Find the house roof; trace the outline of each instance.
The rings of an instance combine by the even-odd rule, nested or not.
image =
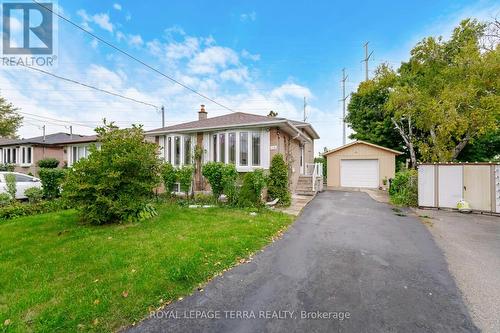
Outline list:
[[[85,135],[73,134],[71,135],[67,133],[60,132],[58,133],[50,134],[45,136],[45,138],[42,136],[24,139],[14,139],[0,138],[0,146],[23,145],[23,144],[46,145],[60,145],[73,143],[77,143],[92,142],[97,140],[97,137],[94,135],[89,136]]]
[[[357,144],[364,144],[372,147],[390,152],[396,155],[400,155],[404,153],[402,152],[388,148],[361,140],[357,140],[342,146],[335,148],[324,153],[321,155],[325,156],[335,152],[337,152],[344,149]]]
[[[178,132],[184,132],[207,131],[215,129],[230,128],[245,126],[263,126],[267,125],[271,126],[276,125],[287,125],[295,129],[302,128],[314,139],[318,139],[319,136],[309,123],[290,120],[279,117],[271,117],[246,113],[240,112],[235,112],[224,115],[175,125],[148,131],[145,133],[152,134],[160,134]]]

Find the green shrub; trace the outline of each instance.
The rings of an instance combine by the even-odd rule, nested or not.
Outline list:
[[[64,169],[50,168],[41,168],[39,172],[39,176],[42,184],[43,193],[44,197],[48,199],[52,199],[60,196],[61,190],[61,186],[64,179],[66,173]]]
[[[175,168],[169,163],[167,162],[162,165],[161,170],[161,174],[166,192],[168,196],[170,196],[174,186],[177,181],[177,172]]]
[[[10,173],[5,175],[5,180],[6,182],[5,189],[9,195],[12,201],[16,199],[17,186],[16,182],[16,178],[14,174]]]
[[[185,193],[187,198],[189,195],[189,191],[192,183],[193,177],[193,171],[194,171],[193,167],[189,165],[185,165],[177,170],[177,178],[180,185],[180,190]]]
[[[206,178],[209,183],[214,197],[217,202],[220,196],[223,192],[223,184],[222,180],[223,176],[223,172],[225,165],[220,162],[209,162],[203,166],[202,171],[202,175]]]
[[[0,193],[0,207],[2,207],[8,205],[11,201],[11,196],[7,193]]]
[[[119,129],[113,125],[106,125],[96,129],[101,144],[99,150],[94,146],[90,147],[90,154],[88,158],[80,160],[69,172],[63,187],[63,195],[78,211],[83,220],[94,224],[117,223],[140,220],[146,215],[150,215],[151,208],[148,204],[152,197],[153,191],[160,183],[160,162],[157,156],[158,146],[154,143],[145,140],[144,132],[141,126],[124,129]]]
[[[40,188],[36,187],[33,187],[26,189],[24,193],[30,203],[35,203],[40,202],[43,198],[43,190]]]
[[[227,203],[233,206],[237,205],[238,201],[239,189],[237,185],[238,173],[234,164],[228,164],[223,166],[222,173],[222,179],[221,179],[223,191],[227,198]]]
[[[238,204],[242,207],[258,207],[262,206],[262,202],[261,198],[262,192],[266,185],[266,177],[261,169],[254,170],[256,171],[246,173],[243,178],[243,182],[242,187],[239,193]]]
[[[35,215],[45,213],[58,211],[70,208],[66,202],[60,198],[47,201],[42,201],[35,203],[22,203],[18,201],[14,201],[7,205],[0,208],[0,219],[5,220],[24,216]]]
[[[205,205],[213,204],[213,196],[208,194],[202,193],[195,193],[194,196],[193,200],[196,204]]]
[[[271,162],[270,171],[268,182],[268,196],[273,200],[279,198],[279,204],[285,206],[289,206],[291,202],[291,195],[289,190],[288,181],[288,168],[286,164],[282,154],[275,154]]]
[[[57,168],[60,162],[55,158],[45,158],[43,159],[42,159],[37,162],[37,166],[41,168],[47,168],[51,169],[53,168]]]
[[[10,164],[4,163],[5,164],[0,164],[0,171],[14,172],[15,168],[15,166],[14,164]]]
[[[389,191],[391,202],[398,205],[411,206],[418,206],[418,175],[417,170],[411,169],[397,172],[394,179],[392,181],[390,186]]]

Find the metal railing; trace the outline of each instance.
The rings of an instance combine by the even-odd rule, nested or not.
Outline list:
[[[305,175],[309,176],[313,176],[311,177],[312,185],[312,190],[316,192],[316,183],[318,178],[323,178],[323,167],[322,163],[306,163],[305,168]]]

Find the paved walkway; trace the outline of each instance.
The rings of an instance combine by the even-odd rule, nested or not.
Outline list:
[[[473,324],[441,252],[426,228],[416,217],[396,215],[389,205],[377,202],[363,192],[323,192],[307,205],[300,217],[282,237],[256,256],[252,262],[238,266],[210,282],[203,290],[170,305],[155,316],[130,329],[129,332],[369,332],[474,332],[478,330]]]

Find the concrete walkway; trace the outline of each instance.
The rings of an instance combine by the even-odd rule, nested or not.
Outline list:
[[[283,237],[255,256],[252,262],[238,266],[210,282],[203,290],[172,304],[135,327],[130,328],[128,332],[366,332],[473,332],[478,331],[472,322],[458,290],[448,270],[445,258],[426,228],[416,217],[396,215],[389,205],[377,202],[363,192],[325,192],[317,195]]]

